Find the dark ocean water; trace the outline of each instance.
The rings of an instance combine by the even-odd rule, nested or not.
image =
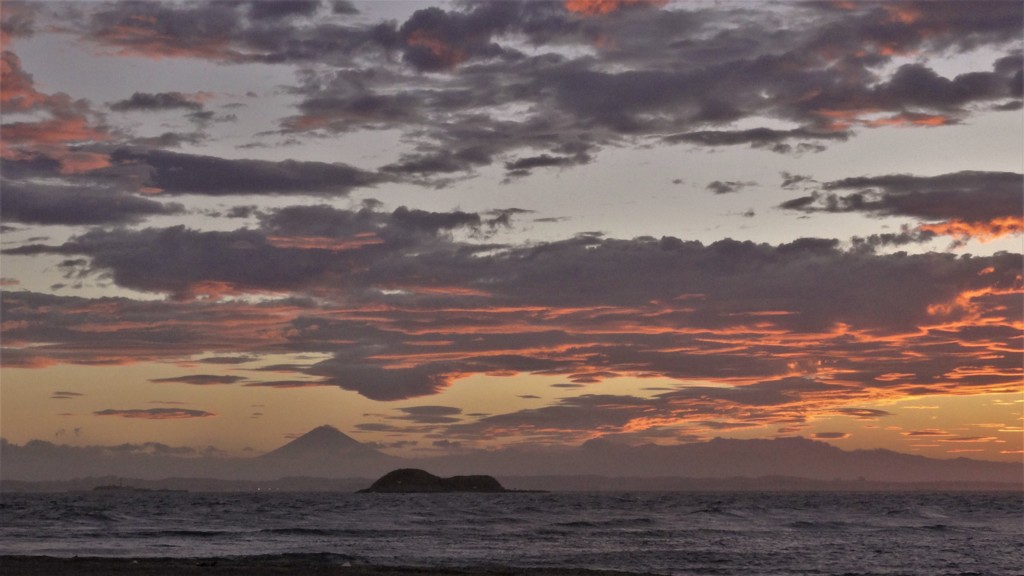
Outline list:
[[[353,564],[463,567],[569,567],[680,575],[841,575],[846,574],[963,575],[1024,575],[1024,501],[1021,494],[907,493],[563,493],[445,494],[249,493],[91,492],[50,494],[4,493],[0,499],[0,554],[71,556],[114,556],[193,557],[307,553],[334,554]]]

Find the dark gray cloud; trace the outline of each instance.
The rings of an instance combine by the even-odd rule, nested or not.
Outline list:
[[[821,262],[829,262],[829,294],[847,294],[846,305],[862,300],[864,309],[858,321],[891,324],[902,318],[910,324],[921,319],[922,306],[901,302],[870,311],[873,292],[858,296],[857,267],[893,264],[883,282],[911,286],[939,298],[954,296],[949,280],[965,267],[978,272],[975,264],[949,262],[946,255],[925,254],[893,260],[843,252],[836,241],[807,239],[777,246],[726,240],[707,245],[670,238],[626,241],[585,236],[527,247],[510,247],[486,257],[478,255],[494,247],[456,243],[442,234],[451,228],[477,226],[481,216],[464,212],[432,213],[399,208],[391,213],[339,210],[323,206],[285,208],[263,217],[262,230],[242,229],[230,232],[201,232],[178,226],[163,229],[92,231],[59,246],[32,245],[6,250],[9,255],[46,253],[87,256],[96,271],[102,270],[124,287],[169,292],[187,292],[191,285],[220,282],[254,290],[303,287],[337,274],[352,288],[446,287],[463,291],[476,290],[484,297],[515,298],[546,305],[644,305],[652,300],[669,301],[684,293],[719,295],[730,300],[734,312],[741,312],[745,300],[753,311],[776,302],[784,309],[800,309],[803,313],[779,320],[806,329],[836,320],[824,307],[816,314],[809,306],[826,304],[805,297],[818,291],[800,283],[810,280],[812,271],[821,273]],[[630,282],[608,282],[613,277],[646,279],[642,288]],[[549,291],[549,285],[565,286],[567,290]],[[700,317],[713,325],[714,315]]]
[[[893,125],[930,126],[955,123],[972,115],[977,104],[1003,105],[1018,93],[1017,51],[997,60],[991,68],[945,78],[923,64],[907,64],[888,77],[879,71],[897,55],[923,49],[967,50],[986,45],[1000,49],[1016,40],[1003,18],[1020,17],[1020,8],[997,2],[983,18],[946,3],[899,5],[864,4],[851,11],[823,10],[813,5],[789,5],[774,13],[740,5],[712,10],[682,8],[635,10],[616,18],[581,19],[566,11],[562,2],[462,2],[448,9],[433,7],[420,10],[396,28],[378,27],[358,51],[374,45],[386,54],[397,53],[413,71],[432,73],[426,86],[415,75],[391,68],[371,75],[357,68],[319,75],[294,89],[302,98],[298,115],[282,120],[282,129],[293,134],[349,131],[390,126],[417,135],[417,150],[382,170],[415,178],[435,186],[446,183],[423,177],[468,172],[496,161],[504,164],[511,178],[525,176],[534,168],[587,164],[601,147],[651,139],[704,146],[748,145],[780,153],[814,152],[854,136],[854,129]],[[796,127],[731,129],[730,122],[766,117],[793,123]],[[513,106],[523,111],[514,118],[486,114],[485,110]],[[564,47],[584,47],[588,56],[567,57]],[[809,24],[799,27],[785,25],[787,16]]]
[[[704,130],[675,134],[664,137],[664,141],[671,143],[685,143],[709,146],[722,146],[748,144],[756,148],[768,148],[776,152],[784,153],[791,152],[793,148],[787,141],[794,140],[822,140],[845,141],[852,135],[847,131],[817,131],[799,128],[788,130],[780,130],[765,128],[755,128],[746,130],[733,131],[725,130]]]
[[[279,162],[256,160],[233,160],[216,157],[148,150],[119,149],[111,152],[110,157],[115,166],[109,172],[138,172],[142,174],[141,184],[161,190],[165,194],[199,194],[203,195],[270,194],[344,195],[354,188],[371,186],[380,181],[374,174],[343,164],[287,160]]]
[[[749,186],[757,184],[753,182],[731,181],[722,181],[716,180],[707,185],[706,189],[716,194],[725,194],[737,192]]]
[[[202,418],[216,416],[216,414],[201,410],[177,408],[152,408],[150,409],[107,409],[94,412],[93,414],[97,416],[115,416],[124,418],[160,420]]]
[[[333,13],[338,14],[356,14],[360,11],[348,0],[334,0],[331,4]]]
[[[446,213],[432,212],[416,209],[409,209],[403,206],[398,208],[391,214],[391,218],[401,227],[417,231],[425,231],[429,233],[436,233],[442,230],[450,230],[456,228],[470,226],[479,226],[481,222],[480,215],[472,214],[459,211]]]
[[[816,182],[812,177],[806,175],[794,174],[785,171],[780,174],[783,179],[781,186],[783,188],[791,189],[798,185],[804,185]]]
[[[418,144],[375,173],[340,164],[238,160],[135,149],[113,151],[114,166],[93,177],[125,176],[129,182],[175,194],[339,194],[394,178],[442,187],[489,164],[503,165],[510,179],[547,167],[565,168],[591,162],[603,146],[654,140],[703,146],[748,145],[782,153],[815,151],[853,136],[854,129],[892,124],[923,126],[969,118],[978,105],[1002,106],[1019,95],[1021,56],[1007,22],[1021,8],[999,1],[971,14],[954,3],[861,5],[852,10],[826,10],[814,4],[782,6],[776,12],[739,5],[713,9],[672,6],[627,11],[612,18],[582,18],[567,11],[563,2],[466,2],[418,10],[404,22],[363,23],[348,19],[349,5],[319,6],[318,2],[177,4],[123,2],[83,8],[73,27],[88,40],[130,55],[206,58],[220,62],[319,62],[344,65],[304,73],[290,92],[299,98],[295,115],[280,121],[291,137],[377,128],[399,129]],[[888,77],[880,71],[895,55],[923,49],[967,50],[984,46],[1008,51],[988,68],[945,78],[921,63],[903,65]],[[111,106],[115,111],[181,108],[202,125],[217,118],[188,94],[139,92]],[[203,134],[166,134],[136,143],[168,148],[201,141]],[[792,128],[729,128],[734,121],[765,117],[794,124]],[[515,115],[489,113],[496,109],[517,109]],[[5,134],[17,134],[23,126],[9,125]],[[25,75],[6,74],[6,85]],[[786,25],[790,16],[806,25]]]
[[[45,178],[60,177],[61,162],[55,158],[44,154],[34,154],[25,157],[15,158],[0,158],[0,167],[4,180],[17,181],[34,177]]]
[[[347,89],[345,93],[310,98],[299,104],[299,109],[303,114],[291,128],[297,131],[305,130],[312,125],[318,128],[328,128],[334,131],[345,131],[363,128],[381,128],[397,126],[417,120],[416,109],[420,103],[411,92],[392,95],[382,95],[363,90]],[[321,119],[320,125],[310,124],[312,118]]]
[[[675,403],[682,401],[691,404],[722,401],[745,406],[778,406],[800,401],[805,394],[820,393],[827,393],[837,400],[842,397],[844,391],[841,385],[829,384],[804,377],[784,377],[731,388],[710,387],[702,386],[685,388],[660,394],[658,398],[671,400]]]
[[[557,404],[534,409],[529,409],[486,417],[465,425],[449,427],[449,433],[457,437],[462,434],[475,437],[488,428],[499,428],[524,430],[535,429],[547,431],[567,431],[596,430],[606,427],[618,428],[639,417],[655,403],[635,396],[582,394],[578,396],[563,399]]]
[[[119,286],[174,296],[164,303],[118,303],[115,316],[87,313],[89,300],[11,293],[3,300],[9,342],[50,342],[50,346],[5,349],[5,363],[28,366],[53,356],[63,361],[87,363],[97,356],[109,362],[204,354],[328,353],[329,360],[278,367],[289,378],[266,386],[336,385],[382,401],[437,393],[463,374],[528,373],[558,375],[579,385],[639,372],[680,380],[707,379],[766,383],[730,391],[698,390],[718,402],[767,406],[826,391],[780,379],[798,369],[843,374],[843,381],[933,394],[949,387],[999,389],[1019,366],[1009,350],[1015,334],[1010,318],[1019,311],[1020,258],[1010,254],[963,258],[938,253],[881,255],[862,249],[843,250],[836,240],[806,239],[776,246],[725,240],[706,245],[672,238],[619,240],[590,235],[530,246],[491,246],[458,242],[447,232],[481,226],[482,217],[471,213],[378,212],[370,208],[352,211],[323,206],[286,208],[262,215],[259,228],[204,233],[184,228],[90,231],[60,245],[28,245],[5,250],[5,257],[53,253],[69,259],[68,273],[102,275]],[[278,296],[258,306],[217,300],[223,296],[250,293]],[[78,323],[107,323],[125,321],[117,330],[81,332]],[[249,331],[222,335],[216,325],[232,326],[245,317]],[[981,359],[993,370],[950,377]],[[662,396],[663,402],[697,402],[687,391]],[[844,390],[828,390],[837,399]]]
[[[542,154],[543,155],[522,158],[505,164],[506,170],[513,171],[527,171],[541,167],[557,167],[571,165],[580,163],[580,159],[568,157],[559,157]]]
[[[517,23],[521,6],[510,2],[493,2],[485,4],[479,4],[469,11],[448,11],[435,7],[418,10],[397,30],[403,45],[403,60],[420,71],[436,71],[449,69],[470,59],[514,58],[520,55],[491,41],[492,36],[509,29]]]
[[[813,437],[816,439],[844,439],[850,436],[850,434],[845,432],[818,432],[820,433],[815,433]]]
[[[250,356],[215,356],[213,357],[203,358],[197,361],[206,364],[229,365],[243,364],[255,361],[258,358]]]
[[[191,3],[173,4],[125,1],[105,4],[93,10],[82,10],[75,20],[62,15],[88,41],[123,55],[162,58],[186,57],[207,59],[223,63],[240,63],[259,62],[270,63],[319,61],[351,64],[354,54],[380,52],[394,43],[394,24],[348,26],[342,22],[357,11],[347,2],[335,2],[331,11],[321,11],[319,1],[278,1]]]
[[[0,22],[0,34],[10,39],[31,37],[35,32],[36,23],[35,20],[35,14],[36,6],[29,2],[21,2],[16,1],[5,2],[4,8]]]
[[[191,294],[192,288],[211,282],[229,282],[233,285],[271,291],[295,288],[324,273],[319,267],[324,261],[322,256],[315,253],[276,248],[262,235],[255,231],[219,232],[199,232],[179,226],[165,229],[147,229],[135,232],[120,230],[107,231],[95,230],[58,249],[57,253],[92,254],[93,265],[110,270],[115,282],[141,290],[160,291],[170,288],[172,292],[182,295]],[[35,251],[31,246],[11,253],[31,253]]]
[[[98,44],[116,49],[123,54],[155,57],[184,56],[212,58],[227,61],[240,61],[242,52],[234,48],[222,48],[226,39],[237,36],[243,31],[244,21],[241,17],[241,4],[233,2],[170,4],[122,1],[103,5],[97,10],[87,11],[76,24],[81,27],[84,37]]]
[[[781,208],[806,212],[859,212],[879,216],[907,216],[929,221],[957,219],[970,222],[985,222],[1008,217],[1019,218],[1024,211],[1024,198],[1021,193],[1024,182],[1024,175],[1008,172],[965,171],[928,177],[903,174],[868,177],[854,177],[824,183],[821,191],[782,203]],[[837,191],[855,190],[844,195]]]
[[[487,152],[474,147],[471,147],[454,152],[448,151],[440,151],[430,154],[422,154],[406,155],[398,162],[384,166],[380,169],[385,173],[414,175],[424,175],[447,174],[471,170],[475,167],[491,164],[492,158]]]
[[[437,406],[429,405],[427,406],[418,406],[399,408],[398,410],[412,416],[447,416],[460,414],[462,412],[461,408],[446,406]]]
[[[195,385],[216,385],[231,384],[246,380],[246,377],[227,375],[197,374],[177,377],[173,377],[150,379],[149,382],[160,383],[181,383]]]
[[[57,400],[62,400],[73,399],[85,395],[82,393],[70,391],[56,391],[51,394],[50,398]]]
[[[255,20],[274,19],[297,17],[308,17],[314,15],[320,6],[320,0],[257,0],[249,3],[249,17]]]
[[[934,239],[939,235],[934,232],[929,230],[913,229],[908,226],[904,225],[899,232],[874,234],[864,237],[855,236],[851,238],[851,244],[854,250],[873,251],[881,247],[902,246],[910,244],[925,243]]]
[[[198,144],[204,141],[207,136],[202,132],[166,132],[158,136],[150,137],[141,137],[133,140],[133,144],[146,147],[163,148],[178,148],[185,144],[194,145]]]
[[[993,100],[1012,96],[1012,87],[1009,78],[997,72],[973,72],[961,74],[951,79],[943,77],[931,69],[919,64],[905,64],[898,69],[888,82],[876,88],[876,97],[882,101],[890,101],[904,107],[919,107],[936,110],[959,110],[962,105],[975,100]]]
[[[4,180],[3,185],[3,201],[0,205],[0,216],[6,222],[18,222],[27,224],[66,225],[125,224],[141,221],[151,216],[184,214],[185,210],[182,204],[163,202],[117,191],[92,187],[58,186]]]
[[[878,409],[854,408],[841,408],[835,411],[837,412],[849,416],[864,420],[874,420],[878,418],[893,415],[893,414],[887,411]]]
[[[67,95],[44,95],[35,90],[31,76],[22,72],[18,58],[9,52],[4,52],[4,105],[14,111],[37,111],[54,117],[51,121],[6,123],[4,127],[5,142],[13,151],[3,157],[4,193],[2,216],[7,221],[40,224],[135,224],[150,217],[185,213],[182,204],[161,201],[138,193],[226,195],[249,194],[288,194],[343,195],[355,188],[374,185],[382,180],[378,175],[343,164],[289,161],[231,160],[208,156],[169,153],[145,148],[116,148],[92,143],[73,146],[52,144],[83,139],[100,141],[110,138],[104,126],[90,127],[92,114],[86,101],[72,101]],[[185,109],[191,119],[202,124],[219,119],[187,95],[171,92],[154,94],[140,93],[112,106],[115,111]],[[187,143],[195,144],[206,137],[201,131],[187,134],[167,133],[155,138],[136,139],[134,143],[146,146],[172,147]]]
[[[419,424],[446,424],[455,423],[461,421],[462,410],[456,407],[440,406],[413,406],[415,407],[398,408],[399,411],[405,414],[398,419],[410,421]]]
[[[203,105],[193,97],[178,92],[152,93],[135,92],[130,98],[110,104],[110,109],[118,112],[131,111],[155,111],[181,109],[192,111],[199,111],[203,109]]]
[[[11,249],[6,253],[26,255],[46,253],[71,255],[88,254],[93,258],[89,268],[106,271],[120,285],[146,291],[170,291],[178,297],[190,297],[216,286],[226,290],[280,291],[309,288],[332,277],[346,278],[354,270],[375,266],[382,268],[380,283],[384,287],[405,282],[405,277],[388,278],[387,267],[400,265],[406,250],[420,250],[430,247],[443,251],[451,247],[444,235],[457,228],[478,229],[483,222],[479,214],[460,212],[439,213],[400,207],[390,213],[339,210],[325,206],[296,206],[275,211],[262,218],[263,231],[244,229],[229,232],[199,231],[179,226],[138,230],[92,230],[61,246],[48,247],[32,245]],[[461,248],[465,256],[488,249],[486,245],[471,247],[467,245]],[[429,281],[445,286],[447,281],[434,279]]]

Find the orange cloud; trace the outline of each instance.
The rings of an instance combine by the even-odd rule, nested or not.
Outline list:
[[[397,291],[414,294],[445,296],[452,296],[489,297],[493,295],[485,291],[466,287],[456,286],[449,286],[399,285],[391,284],[386,286],[379,286],[378,289],[385,291]],[[466,310],[467,313],[473,310]]]
[[[861,122],[864,126],[874,128],[888,126],[921,126],[930,127],[943,126],[950,123],[950,118],[942,115],[899,114],[890,117],[871,120]]]
[[[71,118],[55,118],[49,121],[37,122],[19,122],[4,125],[4,140],[17,143],[22,142],[40,144],[50,144],[102,140],[108,139],[107,135],[89,126],[85,117],[73,117]]]
[[[905,380],[913,378],[915,375],[912,373],[902,373],[897,372],[893,373],[888,373],[877,376],[874,378],[876,381],[880,381],[887,382]]]
[[[449,351],[429,353],[395,353],[379,354],[367,357],[373,360],[386,360],[388,369],[403,369],[414,368],[428,362],[439,362],[465,360],[474,360],[512,355],[527,355],[533,358],[562,358],[571,357],[577,345],[566,344],[566,345],[526,348],[495,349],[483,351]],[[580,355],[576,358],[581,361],[587,361],[587,355]],[[615,373],[606,373],[611,376]]]
[[[910,437],[940,437],[953,436],[950,433],[943,430],[935,429],[925,429],[923,430],[918,430],[907,432],[903,432],[902,435]]]
[[[451,68],[466,60],[467,56],[465,52],[454,47],[448,43],[441,39],[424,30],[414,30],[408,37],[406,41],[409,46],[415,46],[422,47],[428,50],[440,61],[447,67]]]
[[[110,166],[110,158],[108,154],[72,150],[64,145],[54,145],[50,144],[36,145],[29,143],[17,147],[11,146],[6,142],[0,141],[0,157],[11,160],[31,160],[43,156],[56,161],[60,164],[59,172],[63,174],[79,174]]]
[[[44,111],[50,114],[51,119],[7,123],[3,125],[3,138],[0,142],[0,156],[9,159],[29,159],[42,155],[58,161],[63,174],[80,173],[109,166],[108,155],[69,149],[68,144],[101,141],[110,139],[105,129],[92,126],[88,118],[88,105],[83,101],[74,101],[64,93],[49,95],[36,91],[32,77],[22,69],[20,59],[12,52],[4,51],[0,63],[0,104],[5,108],[5,112],[31,112]]]
[[[938,442],[951,443],[980,443],[999,442],[998,438],[989,436],[985,437],[977,436],[971,437],[956,437],[939,439]]]
[[[1021,286],[1021,279],[1018,275],[1015,286],[1005,288],[989,287],[963,291],[947,302],[933,304],[927,307],[928,313],[933,316],[946,316],[958,311],[968,312],[964,321],[970,322],[974,324],[982,324],[981,312],[980,307],[982,298],[989,296],[1011,296],[1024,294],[1024,286]],[[993,319],[993,322],[1021,327],[1021,322],[1001,317]],[[956,326],[946,325],[940,327],[947,330]]]
[[[952,123],[954,119],[943,115],[934,115],[911,113],[903,113],[881,118],[868,119],[864,117],[882,112],[876,108],[855,108],[851,109],[820,109],[813,112],[819,116],[829,119],[828,130],[841,131],[847,130],[856,125],[872,128],[887,127],[933,127],[944,126]],[[893,55],[891,51],[887,53],[883,51],[882,54]]]
[[[666,4],[668,0],[566,0],[564,5],[567,11],[587,16],[592,16],[605,15],[619,10],[625,7],[636,6],[662,6]]]
[[[4,352],[4,366],[11,368],[34,369],[45,369],[62,363],[62,360],[55,357],[23,354],[19,353],[23,350],[19,347],[27,343],[16,341],[12,343],[9,339],[5,339],[5,343],[7,347]]]
[[[859,123],[859,116],[873,113],[879,111],[870,107],[865,109],[818,109],[814,113],[830,120],[825,127],[828,131],[841,132],[849,130],[855,123]]]
[[[961,240],[976,239],[982,242],[988,242],[1002,237],[1021,234],[1024,230],[1024,218],[1012,216],[998,218],[985,222],[971,222],[960,220],[954,220],[933,224],[923,224],[919,226],[919,230],[931,232],[939,235],[950,236]]]
[[[135,23],[113,26],[91,39],[98,43],[115,48],[114,56],[139,57],[154,59],[181,58],[194,58],[220,60],[234,60],[238,55],[228,49],[228,39],[212,39],[192,45],[183,45],[172,35],[161,32],[154,28],[157,23],[155,17],[134,16]]]
[[[217,281],[205,281],[195,283],[189,286],[187,295],[184,296],[185,300],[191,298],[217,300],[229,296],[237,295],[243,292],[230,283]]]
[[[1008,379],[1024,377],[1020,369],[1001,369],[991,366],[960,366],[943,375],[950,380],[961,380],[975,377],[986,376],[994,376]]]
[[[283,119],[281,123],[286,131],[295,131],[299,132],[315,130],[329,126],[333,120],[329,117],[313,115],[301,115]]]
[[[289,237],[281,236],[267,236],[268,243],[277,248],[312,250],[324,250],[334,252],[338,252],[358,249],[366,246],[383,244],[383,240],[374,233],[361,233],[350,239],[336,239],[328,237],[316,236]]]
[[[75,174],[82,173],[110,166],[110,158],[108,154],[77,151],[66,151],[66,150],[53,156],[61,163],[60,172],[64,174]]]
[[[896,3],[898,4],[892,4],[884,5],[883,8],[886,12],[890,22],[904,24],[912,24],[921,19],[922,15],[921,11],[908,5]]]
[[[8,112],[22,112],[30,110],[39,105],[46,103],[50,97],[35,90],[32,76],[22,69],[20,59],[14,52],[4,51],[0,57],[0,102]]]
[[[686,422],[686,420],[674,417],[637,417],[629,420],[626,424],[622,426],[620,431],[625,433],[643,431],[654,428],[677,425]]]
[[[255,382],[243,384],[244,387],[262,387],[280,389],[309,388],[314,387],[332,386],[329,382],[297,380],[281,380],[277,381]]]

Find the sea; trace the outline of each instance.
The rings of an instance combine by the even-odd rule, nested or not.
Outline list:
[[[1024,496],[1020,493],[793,493],[674,493],[640,492],[453,494],[383,494],[266,492],[224,493],[116,491],[109,492],[9,493],[0,494],[0,555],[23,555],[129,557],[211,557],[298,554],[330,555],[345,564],[461,568],[579,568],[670,575],[1024,575]]]

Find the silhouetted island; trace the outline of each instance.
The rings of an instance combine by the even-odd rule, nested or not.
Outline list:
[[[485,475],[454,476],[449,478],[442,478],[419,469],[398,469],[388,473],[376,481],[368,488],[359,491],[359,493],[430,493],[453,492],[479,492],[494,493],[509,492],[495,478]]]

